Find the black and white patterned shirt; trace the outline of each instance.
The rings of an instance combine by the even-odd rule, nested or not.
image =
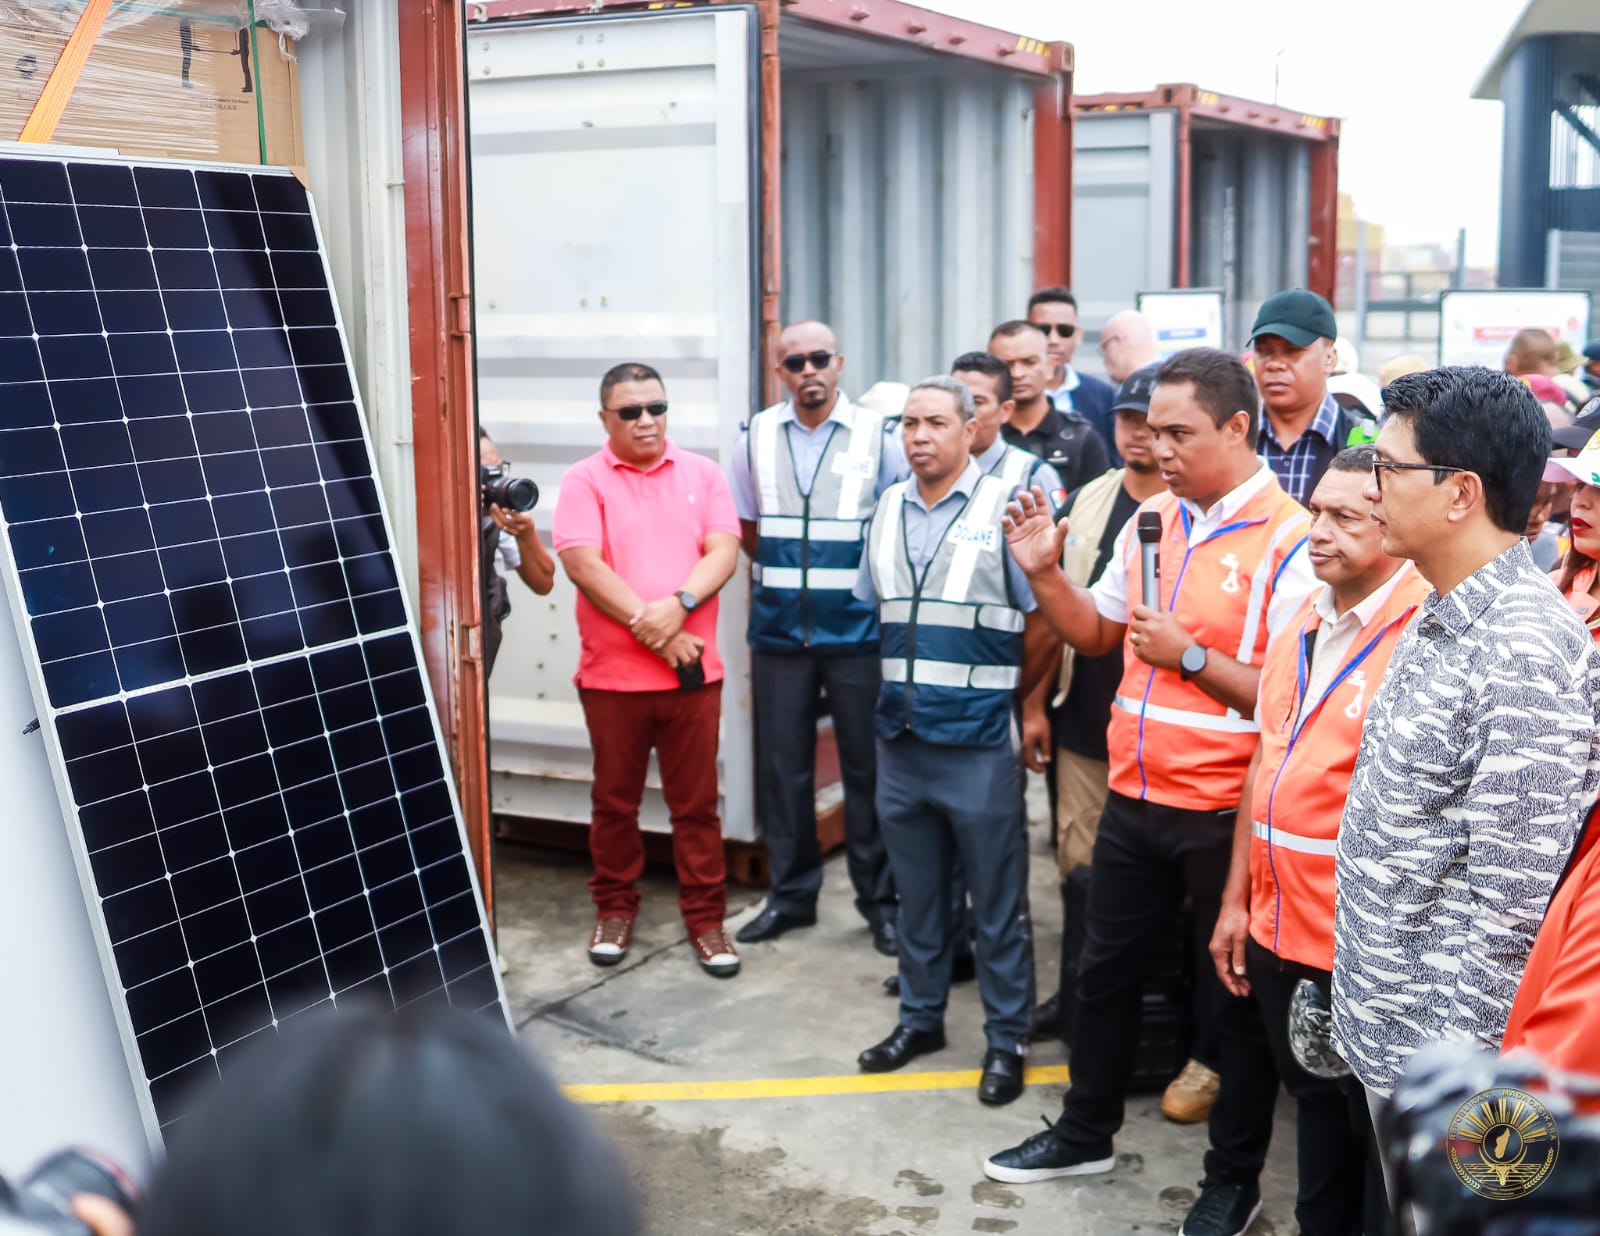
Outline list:
[[[1338,839],[1333,999],[1337,1048],[1369,1089],[1389,1094],[1415,1048],[1432,1039],[1455,1039],[1497,1049],[1530,949],[1553,889],[1600,788],[1600,650],[1520,540],[1443,597],[1431,592],[1400,641],[1368,713]]]

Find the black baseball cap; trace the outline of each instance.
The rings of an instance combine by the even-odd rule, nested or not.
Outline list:
[[[1308,347],[1319,338],[1336,339],[1338,330],[1333,310],[1329,302],[1319,295],[1306,289],[1298,288],[1274,294],[1262,303],[1251,331],[1251,342],[1263,335],[1280,336],[1297,348]]]
[[[1112,408],[1114,412],[1124,410],[1135,410],[1148,415],[1151,396],[1156,384],[1156,376],[1162,364],[1157,360],[1134,371],[1117,388]]]
[[[1587,343],[1582,351],[1582,355],[1589,360],[1600,360],[1600,340],[1594,340]]]
[[[1588,401],[1576,416],[1572,425],[1552,430],[1553,446],[1581,452],[1600,428],[1600,395]]]

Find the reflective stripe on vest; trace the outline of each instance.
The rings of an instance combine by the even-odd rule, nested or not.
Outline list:
[[[948,745],[996,746],[1010,741],[1012,693],[1020,681],[1024,616],[1011,601],[1000,519],[1009,488],[999,476],[982,476],[960,514],[949,524],[923,570],[913,568],[905,541],[905,507],[910,480],[888,488],[869,527],[868,557],[878,595],[883,682],[877,712],[878,733],[890,739],[909,729],[926,742]]]
[[[1162,608],[1176,613],[1197,643],[1249,665],[1260,664],[1267,642],[1266,615],[1285,562],[1302,550],[1309,521],[1305,511],[1273,479],[1242,506],[1231,521],[1197,543],[1190,542],[1194,523],[1178,498],[1165,493],[1140,506],[1162,515]],[[1236,807],[1260,725],[1221,703],[1173,670],[1156,670],[1139,660],[1130,641],[1124,648],[1124,675],[1114,701],[1108,734],[1111,764],[1110,787],[1123,795],[1194,811],[1221,811]],[[1144,602],[1136,538],[1125,538],[1129,610]]]
[[[877,633],[872,609],[850,595],[859,569],[863,533],[874,506],[883,445],[883,417],[852,405],[840,395],[841,406],[821,430],[828,434],[812,477],[800,478],[792,446],[793,418],[788,404],[766,409],[753,418],[748,431],[750,473],[756,494],[758,540],[750,610],[749,637],[752,648],[788,652],[812,647],[872,645]]]
[[[1337,836],[1367,710],[1399,640],[1429,586],[1406,564],[1385,601],[1353,641],[1338,670],[1318,697],[1302,706],[1310,669],[1306,651],[1306,633],[1321,630],[1313,595],[1269,647],[1263,665],[1259,696],[1262,731],[1259,765],[1250,809],[1253,823],[1250,856],[1250,930],[1257,943],[1285,959],[1323,970],[1332,969]]]

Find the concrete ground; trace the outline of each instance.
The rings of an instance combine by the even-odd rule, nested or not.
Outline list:
[[[1009,1187],[984,1178],[982,1159],[1038,1131],[1058,1113],[1063,1084],[1032,1085],[1016,1103],[996,1110],[979,1105],[970,1085],[894,1092],[793,1095],[798,1086],[767,1085],[764,1097],[731,1097],[727,1087],[711,1087],[709,1096],[593,1103],[587,1112],[622,1153],[644,1198],[653,1236],[888,1236],[975,1232],[1014,1234],[1176,1232],[1196,1192],[1206,1140],[1204,1126],[1178,1127],[1160,1117],[1156,1096],[1131,1100],[1114,1173],[1085,1179]],[[879,987],[894,963],[876,954],[852,904],[841,855],[828,860],[818,926],[742,950],[743,972],[729,981],[702,974],[685,939],[670,871],[649,871],[631,953],[624,964],[606,971],[590,965],[583,949],[592,920],[584,857],[502,842],[496,854],[500,949],[509,967],[505,980],[518,1032],[563,1085],[627,1085],[857,1077],[856,1054],[892,1030],[897,1005]],[[1284,1097],[1263,1187],[1264,1207],[1252,1236],[1285,1236],[1298,1230],[1291,1213],[1294,1183],[1292,1104]],[[984,1049],[976,984],[957,986],[947,1014],[947,1050],[915,1061],[902,1075],[977,1069]],[[1039,796],[1033,831],[1032,894],[1040,975],[1054,976],[1061,918]],[[730,891],[730,932],[753,915],[761,900],[758,890]],[[1036,1045],[1029,1066],[1062,1066],[1065,1048],[1053,1041]]]

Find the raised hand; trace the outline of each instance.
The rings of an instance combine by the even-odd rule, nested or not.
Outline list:
[[[1058,523],[1053,520],[1050,505],[1042,488],[1036,486],[1029,490],[1020,490],[1008,505],[1002,521],[1011,553],[1018,566],[1028,575],[1046,573],[1057,568],[1068,531],[1068,519],[1062,518]]]

